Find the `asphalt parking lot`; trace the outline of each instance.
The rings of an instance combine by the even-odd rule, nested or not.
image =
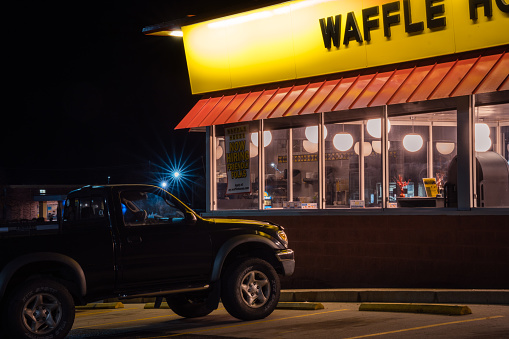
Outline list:
[[[85,309],[77,310],[75,323],[68,338],[128,338],[147,339],[179,337],[184,338],[358,338],[382,337],[387,338],[509,338],[509,306],[493,305],[468,305],[473,314],[454,316],[446,315],[385,312],[359,311],[360,303],[349,303],[331,302],[323,304],[324,308],[315,310],[296,310],[276,309],[272,315],[262,320],[246,322],[233,318],[221,307],[206,317],[191,319],[181,318],[168,309],[144,309],[145,304],[125,304],[124,308],[112,309]]]

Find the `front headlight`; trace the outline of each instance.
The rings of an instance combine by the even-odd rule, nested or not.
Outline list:
[[[282,240],[287,243],[288,243],[288,238],[285,232],[281,230],[279,232],[278,230],[278,235],[280,238]]]

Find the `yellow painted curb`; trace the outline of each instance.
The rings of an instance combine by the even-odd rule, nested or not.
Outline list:
[[[462,315],[473,314],[468,306],[451,305],[431,304],[416,304],[394,303],[364,303],[359,306],[359,311],[367,311],[390,312],[420,313],[432,314],[451,315]]]
[[[144,309],[154,309],[154,307],[155,303],[146,303],[144,307]],[[167,303],[168,302],[162,302],[160,306],[160,309],[169,309],[169,307]]]
[[[84,306],[76,306],[76,309],[113,309],[124,308],[124,304],[120,302],[113,302],[109,303],[94,303],[88,304]]]
[[[279,302],[276,307],[278,309],[283,309],[304,310],[313,310],[324,309],[324,308],[323,304],[316,302]]]

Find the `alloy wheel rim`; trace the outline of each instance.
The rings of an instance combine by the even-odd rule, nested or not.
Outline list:
[[[44,293],[38,293],[31,297],[23,306],[23,323],[26,329],[30,331],[31,334],[43,335],[47,334],[54,330],[59,324],[62,319],[62,305],[56,297],[50,294]]]
[[[269,280],[263,272],[254,270],[249,272],[243,277],[241,281],[240,290],[243,302],[248,306],[252,308],[259,308],[263,306],[268,302],[271,291],[271,288]]]

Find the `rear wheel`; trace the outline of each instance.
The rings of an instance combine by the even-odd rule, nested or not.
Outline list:
[[[280,283],[279,278],[273,267],[267,262],[261,259],[254,258],[236,262],[229,267],[223,276],[221,297],[223,304],[228,312],[233,316],[242,320],[252,320],[265,318],[273,312],[279,300],[280,292]]]
[[[14,338],[28,338],[35,339],[39,338],[56,339],[65,338],[73,324],[75,315],[74,302],[72,297],[65,286],[53,280],[47,279],[40,280],[32,280],[23,284],[14,291],[9,300],[6,325],[8,334]]]
[[[214,309],[208,306],[207,305],[208,293],[190,293],[188,294],[180,294],[170,295],[165,298],[167,302],[172,311],[178,315],[183,317],[190,318],[202,317],[207,315],[211,313]]]

